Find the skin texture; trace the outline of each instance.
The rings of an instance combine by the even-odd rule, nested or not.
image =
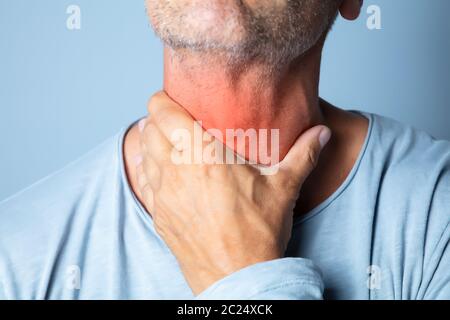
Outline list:
[[[154,30],[167,46],[176,49],[186,49],[200,53],[209,53],[213,52],[216,57],[220,55],[228,63],[234,65],[245,66],[257,60],[263,61],[268,68],[283,64],[304,53],[315,44],[334,19],[339,1],[335,0],[276,0],[257,1],[251,0],[212,0],[208,1],[198,0],[147,0],[148,13]]]
[[[284,157],[296,139],[306,128],[323,122],[323,115],[319,107],[318,88],[320,64],[320,55],[312,52],[321,50],[318,46],[306,56],[291,63],[278,79],[265,75],[259,66],[254,65],[241,74],[238,80],[230,83],[227,76],[227,69],[217,64],[201,65],[201,57],[197,58],[186,59],[181,63],[175,59],[170,58],[170,48],[166,49],[164,88],[171,98],[187,109],[194,118],[201,121],[206,129],[216,128],[222,131],[224,137],[227,128],[258,129],[280,129],[280,159]],[[247,158],[249,154],[243,154],[244,150],[235,150]],[[234,141],[223,141],[229,145]],[[189,86],[179,85],[190,82]],[[265,79],[265,83],[261,85],[261,79]],[[198,90],[203,93],[197,95]]]
[[[175,150],[171,140],[172,132],[180,128],[193,131],[194,119],[182,108],[161,92],[154,96],[149,105],[149,112],[152,116],[144,123],[141,123],[141,148],[144,156],[137,160],[138,170],[138,181],[142,197],[153,218],[155,228],[178,259],[181,268],[194,294],[199,294],[213,283],[242,268],[260,262],[281,258],[285,252],[290,237],[293,220],[293,211],[301,186],[306,178],[316,165],[319,153],[329,140],[331,133],[327,127],[317,126],[307,131],[299,138],[286,157],[280,164],[277,174],[268,176],[261,175],[259,170],[250,165],[212,165],[208,164],[186,165],[175,165],[171,159],[172,152],[191,152],[189,148]],[[279,192],[279,196],[267,201],[266,195]],[[189,191],[179,187],[189,185]]]
[[[259,59],[237,63],[246,66],[235,71],[221,53],[165,47],[165,73],[164,88],[167,95],[165,102],[170,101],[192,118],[203,121],[204,128],[282,128],[280,135],[280,153],[283,164],[293,151],[296,164],[307,158],[315,160],[318,154],[312,147],[295,148],[296,142],[318,125],[325,125],[333,131],[332,139],[322,153],[315,170],[310,174],[309,170],[297,171],[297,176],[291,172],[292,183],[280,178],[284,183],[269,187],[266,180],[256,177],[251,169],[235,168],[207,169],[194,165],[176,169],[166,161],[156,161],[150,159],[164,155],[163,150],[154,150],[145,146],[163,146],[164,134],[153,128],[140,134],[136,126],[125,137],[124,154],[130,185],[153,218],[160,213],[166,220],[162,219],[158,231],[171,247],[194,293],[199,293],[214,281],[239,269],[254,263],[282,257],[284,246],[290,235],[289,222],[294,214],[303,214],[323,201],[340,186],[352,168],[362,146],[367,130],[367,120],[361,117],[333,107],[318,97],[318,89],[321,53],[325,37],[324,33],[321,38],[308,50],[299,56],[274,67],[267,61]],[[359,15],[361,2],[356,0],[338,1],[341,14],[346,18],[353,19]],[[150,110],[152,126],[160,129],[167,122],[177,122],[171,127],[183,127],[183,119],[174,115],[157,117]],[[253,182],[249,185],[238,177],[237,170]],[[314,139],[309,135],[311,145],[318,142],[317,131]],[[140,168],[138,173],[134,160],[136,154]],[[213,207],[216,219],[208,218]],[[150,109],[154,108],[158,101],[152,100]],[[276,208],[269,206],[277,198]],[[155,178],[155,172],[159,172],[159,179]],[[157,196],[153,195],[152,188],[157,192]],[[159,185],[152,185],[156,179]],[[239,228],[241,223],[246,229]]]

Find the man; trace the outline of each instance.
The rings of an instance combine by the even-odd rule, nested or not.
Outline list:
[[[149,104],[150,116],[107,142],[77,162],[0,204],[0,297],[51,299],[154,298],[335,299],[450,299],[450,143],[435,140],[428,135],[379,116],[339,110],[318,97],[320,58],[324,40],[339,10],[344,18],[353,19],[359,15],[361,0],[242,1],[148,0],[147,5],[152,25],[165,44],[165,93],[158,93]],[[195,154],[203,144],[181,144],[173,138],[179,130],[194,135],[197,129],[207,130],[200,135],[215,146],[223,144],[249,162],[244,164],[174,163],[174,157]],[[228,129],[256,130],[264,148],[280,156],[279,163],[265,166],[260,156],[234,144],[235,138],[224,138]],[[259,129],[279,129],[279,139],[268,142]],[[266,167],[278,169],[271,175],[261,175]]]

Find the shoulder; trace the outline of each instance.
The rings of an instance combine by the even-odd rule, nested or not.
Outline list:
[[[445,186],[445,183],[449,183],[450,159],[450,141],[440,140],[423,131],[389,118],[373,114],[365,114],[372,118],[371,143],[370,153],[383,167],[385,174],[389,173],[388,177],[395,177],[404,181],[410,180],[414,180],[414,185],[419,187],[421,182],[431,182],[437,185]]]
[[[368,154],[371,169],[370,176],[377,180],[377,216],[379,224],[384,224],[388,230],[393,230],[392,238],[404,242],[405,248],[409,248],[411,253],[423,260],[424,266],[431,265],[433,259],[440,257],[443,249],[450,240],[450,142],[434,138],[430,134],[387,118],[376,115],[369,115],[373,120],[372,139]]]
[[[114,182],[119,173],[118,167],[119,163],[118,150],[120,134],[111,138],[86,155],[57,172],[36,183],[24,190],[0,203],[0,269],[2,261],[8,261],[10,265],[31,260],[40,253],[45,252],[47,248],[57,245],[63,237],[68,235],[70,228],[81,219],[86,220],[86,216],[93,213],[95,208],[104,197],[108,195],[114,187]]]

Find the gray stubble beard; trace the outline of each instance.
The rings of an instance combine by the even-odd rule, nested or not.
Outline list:
[[[291,62],[305,54],[324,37],[331,27],[337,15],[339,0],[288,0],[286,8],[279,12],[267,12],[267,10],[251,10],[243,1],[237,0],[235,3],[239,13],[235,20],[229,22],[234,24],[234,29],[239,24],[245,35],[238,41],[233,41],[210,39],[204,34],[195,34],[189,38],[174,32],[188,26],[175,25],[180,21],[170,21],[171,8],[168,3],[160,0],[148,0],[154,12],[148,12],[153,18],[153,26],[157,36],[171,49],[175,59],[183,59],[185,54],[197,54],[203,56],[206,63],[222,63],[227,69],[233,79],[252,65],[257,64],[264,66],[266,75],[273,76]]]

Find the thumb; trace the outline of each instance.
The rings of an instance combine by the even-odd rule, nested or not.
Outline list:
[[[308,130],[299,137],[289,152],[280,164],[280,170],[285,172],[298,184],[302,184],[311,173],[316,166],[321,152],[331,138],[331,131],[327,126],[319,125]]]

